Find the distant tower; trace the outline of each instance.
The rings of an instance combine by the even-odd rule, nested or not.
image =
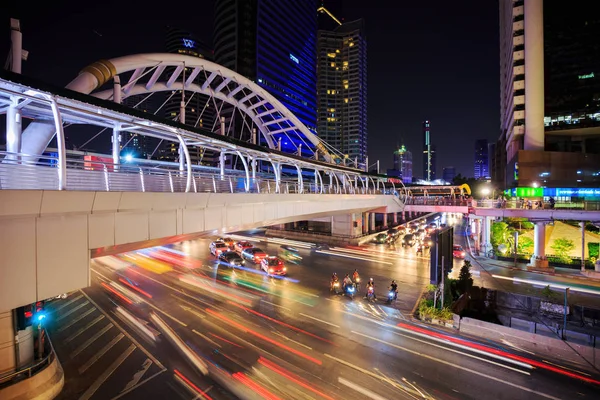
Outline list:
[[[489,177],[489,166],[488,141],[485,139],[475,141],[474,154],[474,175],[475,179],[481,179]]]
[[[412,169],[412,153],[406,149],[407,148],[403,145],[394,152],[394,170],[400,171],[400,175],[404,183],[411,183],[413,174]]]
[[[423,122],[423,179],[427,181],[432,181],[436,179],[436,153],[435,146],[431,142],[430,123],[429,119]]]

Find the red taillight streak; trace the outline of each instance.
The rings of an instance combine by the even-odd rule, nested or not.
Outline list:
[[[206,312],[214,316],[218,317],[222,320],[227,322],[231,325],[243,331],[251,334],[265,341],[280,347],[285,350],[301,357],[314,363],[318,365],[322,365],[321,361],[299,351],[289,347],[257,332],[245,327],[242,325],[226,317],[222,314],[208,308],[206,308]]]
[[[201,396],[208,400],[212,400],[212,398],[205,393],[206,392],[200,389],[187,378],[180,373],[176,368],[174,371],[176,375],[180,377],[184,382],[192,388]]]
[[[210,335],[225,342],[235,346],[239,348],[241,348],[243,347],[239,345],[220,336],[216,335],[212,333],[210,333]]]
[[[328,340],[306,331],[273,318],[243,306],[229,300],[229,303],[246,311],[266,319],[270,321],[281,325],[289,328],[298,332],[300,332],[315,338],[321,340],[330,344],[335,345],[334,343]]]
[[[310,384],[304,382],[298,377],[278,366],[267,359],[266,359],[261,356],[258,361],[261,364],[268,368],[292,381],[301,386],[327,399],[334,400],[333,398],[317,390],[310,386]]]
[[[538,361],[513,354],[496,349],[487,346],[481,345],[445,335],[435,332],[401,323],[397,326],[411,330],[453,342],[480,350],[487,351],[493,354],[499,355],[522,362],[538,367],[588,382],[600,385],[600,381],[570,372]]]
[[[119,278],[119,281],[131,288],[148,297],[148,298],[152,298],[152,295],[151,295],[143,290],[134,285],[133,285],[124,279],[123,278]]]
[[[133,304],[133,302],[131,300],[120,293],[103,282],[101,282],[101,285],[113,293],[118,296],[129,304]]]
[[[280,398],[271,393],[267,390],[253,381],[247,376],[244,373],[238,372],[231,375],[235,378],[257,392],[263,397],[270,400],[280,400]]]

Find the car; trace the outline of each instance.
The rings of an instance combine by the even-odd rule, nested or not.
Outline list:
[[[263,259],[268,256],[262,249],[255,247],[250,248],[246,249],[240,253],[243,259],[254,262],[255,264],[259,264],[262,260]]]
[[[216,241],[211,243],[209,247],[210,251],[211,254],[216,257],[220,254],[229,250],[229,247],[224,242]]]
[[[250,242],[246,241],[239,241],[234,244],[234,250],[240,253],[241,253],[245,250],[253,247],[253,246]]]
[[[392,228],[387,231],[388,236],[393,238],[395,239],[399,234],[400,236],[400,231],[398,229]]]
[[[388,237],[387,233],[379,233],[373,240],[377,243],[384,243],[387,241]]]
[[[238,266],[236,267],[244,266],[245,262],[236,252],[232,251],[226,251],[219,254],[218,259],[220,262],[224,263],[229,266],[234,267]]]
[[[261,262],[261,266],[262,270],[264,270],[267,275],[286,275],[287,269],[281,259],[277,257],[271,256],[263,258]]]
[[[457,245],[453,245],[453,257],[455,258],[464,259],[466,255],[466,253],[462,247],[463,246]]]
[[[225,243],[230,249],[233,249],[234,247],[234,240],[230,237],[221,237],[216,240],[216,241],[220,241]]]
[[[415,236],[412,234],[408,234],[404,236],[402,240],[402,246],[408,246],[413,247],[416,242]]]

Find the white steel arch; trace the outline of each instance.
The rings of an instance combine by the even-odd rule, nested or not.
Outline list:
[[[114,79],[118,80],[119,74],[132,72],[129,81],[121,87],[119,93],[123,99],[136,94],[183,90],[200,93],[234,106],[250,117],[271,149],[276,149],[279,138],[292,136],[307,144],[301,148],[312,150],[313,158],[333,162],[338,156],[335,151],[300,122],[298,118],[273,96],[252,81],[233,71],[205,59],[177,54],[154,53],[133,55],[95,62],[84,69],[66,88],[85,94],[90,94],[103,99],[114,99],[114,89],[93,92]],[[41,122],[33,122],[23,133],[22,152],[29,154],[41,154],[55,134],[53,127]],[[170,67],[173,71],[166,81],[159,81],[166,69]],[[309,143],[315,148],[310,148]]]

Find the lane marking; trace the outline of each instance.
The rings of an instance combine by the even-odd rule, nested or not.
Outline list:
[[[414,351],[382,340],[371,336],[356,332],[353,332],[357,334],[378,342],[384,344],[403,350],[412,354],[417,355],[442,364],[471,373],[476,375],[520,389],[525,391],[531,393],[554,400],[560,400],[559,398],[510,382],[465,367],[449,362],[437,358],[432,356]]]
[[[64,340],[65,343],[68,343],[73,340],[81,334],[101,320],[104,319],[104,316],[105,315],[101,314],[98,316],[83,327],[78,330],[73,334]]]
[[[118,395],[112,398],[111,400],[116,400],[124,396],[138,387],[142,386],[143,385],[152,379],[166,371],[168,371],[166,369],[162,369],[149,377],[138,383],[137,385],[133,386],[126,390],[124,390]]]
[[[57,331],[57,333],[61,333],[75,324],[96,310],[96,308],[90,308],[82,314],[72,320],[67,324],[66,325],[62,325]]]
[[[105,354],[117,343],[125,336],[121,333],[120,333],[115,337],[98,352],[83,365],[77,370],[81,376],[84,372],[88,369]]]
[[[272,331],[272,333],[291,342],[303,347],[309,350],[313,350],[312,348],[306,345],[292,339],[291,339],[284,335],[276,331]]]
[[[379,395],[378,395],[371,390],[366,389],[345,379],[341,377],[338,377],[338,382],[358,392],[364,396],[374,400],[388,400],[388,399]]]
[[[315,252],[317,253],[347,258],[358,260],[362,260],[380,264],[393,265],[393,263],[386,261],[385,261],[369,258],[353,256],[341,253],[332,252],[324,250],[316,250]]]
[[[89,304],[89,301],[85,301],[85,302],[71,309],[64,314],[63,314],[55,319],[57,322],[61,320],[75,312],[87,305]]]
[[[86,341],[78,347],[70,354],[70,358],[73,359],[100,337],[114,326],[112,323],[109,323],[91,337]]]
[[[148,358],[147,358],[142,365],[141,369],[137,371],[121,392],[128,390],[136,386],[142,377],[148,370],[151,366],[152,365],[152,361]]]
[[[290,311],[291,313],[291,309],[274,303],[268,301],[263,299],[262,301],[266,303],[283,309],[287,311]]]
[[[105,370],[83,394],[78,400],[89,400],[106,380],[111,376],[114,372],[123,362],[136,348],[134,344],[131,344],[109,367],[107,370]]]
[[[467,353],[454,349],[437,344],[425,341],[420,339],[414,338],[404,334],[396,332],[391,332],[396,335],[400,336],[423,343],[427,345],[432,346],[448,351],[475,359],[489,363],[498,366],[517,372],[527,375],[532,375],[528,372],[506,365],[500,363]],[[352,333],[358,333],[357,331]],[[470,349],[468,348],[465,346],[466,349]]]
[[[65,307],[69,305],[82,298],[83,297],[82,295],[78,295],[77,297],[70,299],[67,301],[61,304],[52,311],[54,313],[58,312],[59,311]]]
[[[159,361],[149,352],[142,346],[140,345],[138,341],[134,338],[126,331],[117,324],[115,320],[97,305],[85,292],[81,291],[88,300],[101,312],[132,342],[149,358],[157,365],[163,370],[167,370],[160,361]]]
[[[319,319],[303,313],[298,314],[301,315],[307,318],[309,318],[325,324],[332,326],[336,328],[339,328],[339,326],[335,324]]]
[[[207,341],[220,348],[222,347],[220,344],[214,341],[205,335],[199,332],[194,329],[191,331],[201,337]]]

